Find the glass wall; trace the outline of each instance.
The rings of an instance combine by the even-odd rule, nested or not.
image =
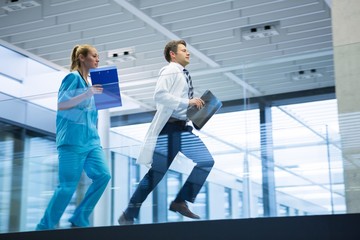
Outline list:
[[[314,102],[299,104],[292,104],[272,108],[274,134],[274,149],[275,175],[276,187],[279,192],[285,195],[282,197],[290,196],[301,199],[318,207],[316,210],[306,210],[304,212],[321,214],[346,212],[343,179],[342,157],[337,117],[336,100],[328,100],[326,101]],[[296,207],[296,209],[305,210],[297,207]]]
[[[218,219],[248,217],[289,216],[344,213],[346,212],[342,171],[340,140],[338,130],[336,100],[332,99],[319,101],[275,106],[270,108],[272,116],[272,124],[260,124],[260,109],[220,113],[214,116],[201,131],[196,132],[204,141],[215,159],[215,165],[207,181],[207,188],[202,191],[192,206],[193,210],[202,215],[202,219]],[[170,202],[174,197],[181,185],[181,176],[187,176],[179,163],[172,166],[172,170],[165,177],[165,182],[158,185],[164,187],[162,194],[167,194],[167,201],[161,205],[159,198],[153,195],[148,198],[151,204],[141,209],[142,214],[149,214],[144,222],[139,218],[140,223],[156,222],[153,206],[157,206],[164,217],[168,214],[168,221],[189,221],[190,219],[175,216],[171,211],[167,211]],[[111,128],[115,138],[129,138],[125,141],[116,140],[115,142],[128,142],[132,149],[122,146],[117,148],[120,152],[123,147],[128,152],[137,152],[142,139],[149,125],[145,123]],[[272,150],[273,166],[272,178],[270,170],[264,173],[264,163],[262,154],[264,146]],[[270,142],[261,136],[264,129],[271,130],[272,140],[271,146],[266,145]],[[122,175],[127,171],[116,166],[114,175]],[[263,189],[273,187],[273,193]],[[188,160],[179,156],[179,162]],[[122,200],[114,198],[115,203]],[[277,199],[273,204],[271,198]],[[314,115],[317,110],[320,114]],[[119,189],[120,185],[113,188]],[[122,207],[118,212],[125,209]]]
[[[194,81],[195,94],[199,96],[208,89],[221,98],[223,106],[206,124],[200,131],[193,128],[193,133],[203,141],[214,159],[215,164],[193,203],[188,202],[188,208],[204,220],[275,217],[335,214],[346,213],[342,150],[334,85],[329,8],[324,1],[313,0],[305,1],[301,7],[294,1],[272,1],[274,14],[283,15],[284,21],[240,29],[238,20],[249,26],[248,21],[266,22],[264,11],[269,4],[261,0],[247,5],[239,1],[215,1],[206,7],[207,16],[199,28],[209,26],[209,16],[214,16],[220,12],[226,13],[218,21],[217,30],[200,33],[197,25],[190,29],[188,39],[192,62],[189,68]],[[40,220],[58,184],[58,153],[55,141],[55,124],[57,105],[57,91],[67,71],[55,69],[8,48],[0,45],[0,59],[7,59],[0,67],[0,190],[0,233],[26,231],[33,231]],[[145,29],[143,21],[135,23],[139,29],[134,32],[130,23],[137,20],[121,6],[122,14],[129,25],[127,32],[132,38],[123,41],[111,40],[113,32],[104,35],[117,49],[121,44],[145,38],[141,34],[147,31],[151,38],[139,43],[135,53],[126,51],[130,61],[109,59],[108,44],[96,45],[103,60],[100,64],[117,64],[123,105],[118,108],[100,110],[98,125],[104,151],[107,156],[112,178],[90,218],[91,227],[118,225],[118,219],[127,207],[131,197],[150,168],[136,162],[145,136],[155,113],[153,95],[159,69],[166,64],[161,55],[166,38],[155,29]],[[139,216],[133,224],[145,224],[190,221],[196,221],[169,210],[170,205],[194,168],[194,162],[183,155],[180,151],[159,183],[142,204]],[[92,182],[84,172],[77,189],[56,228],[70,228],[69,219]],[[35,49],[50,58],[63,67],[68,65],[70,52],[62,46],[52,54],[52,42],[44,49]],[[156,4],[150,1],[129,1],[130,3],[149,4],[138,8],[139,12],[158,10],[169,4]],[[244,40],[244,35],[262,30],[279,30],[278,35],[264,38],[250,37]],[[174,15],[174,19],[163,9],[167,26],[182,29],[177,23],[183,21]],[[194,1],[195,8],[188,14],[197,19],[200,15],[196,11],[200,6]],[[295,17],[290,14],[290,10],[299,10],[301,14]],[[316,28],[304,21],[308,14]],[[79,28],[81,24],[62,27],[66,29]],[[220,33],[213,40],[208,37],[215,32]],[[235,19],[226,19],[228,10]],[[323,39],[323,43],[313,42],[316,38]],[[309,13],[308,7],[314,7],[315,12]],[[164,19],[160,10],[158,20]],[[110,57],[117,58],[118,54],[114,52]],[[239,12],[249,17],[237,16]],[[232,22],[236,27],[228,29]],[[90,2],[96,6],[96,1],[83,1]],[[223,9],[216,9],[217,4]]]
[[[341,149],[337,117],[336,99],[273,106],[271,108],[272,123],[260,123],[262,108],[236,111],[224,111],[215,115],[201,131],[196,131],[197,135],[203,139],[215,160],[215,165],[205,184],[198,195],[194,204],[189,203],[189,208],[205,220],[239,218],[277,216],[289,216],[344,213],[346,209],[345,202]],[[33,230],[40,219],[57,184],[57,153],[53,134],[47,134],[8,122],[2,121],[0,144],[1,210],[1,232],[22,231]],[[111,166],[113,179],[109,185],[111,204],[107,206],[111,214],[110,224],[117,225],[117,219],[125,208],[139,181],[148,169],[135,163],[141,142],[149,125],[149,123],[114,126],[109,130],[110,146],[106,151],[111,152]],[[140,224],[145,223],[191,221],[190,219],[168,210],[170,204],[188,176],[192,165],[190,160],[180,154],[162,181],[151,195],[147,198],[135,223]],[[89,183],[89,179],[84,175],[78,189],[60,222],[59,228],[66,228],[70,225],[67,220],[82,197]],[[264,171],[264,151],[270,151],[273,163],[272,169]],[[262,135],[265,128],[267,132],[266,138]],[[272,141],[268,140],[270,130]]]
[[[2,233],[7,232],[33,230],[42,216],[47,205],[58,183],[58,165],[57,154],[54,137],[23,128],[9,123],[0,122],[0,160],[1,164],[0,171],[0,207],[0,230]],[[70,225],[67,220],[71,215],[76,205],[82,197],[82,193],[88,184],[88,180],[84,176],[80,182],[78,188],[78,192],[74,195],[59,224],[62,227],[69,227]]]

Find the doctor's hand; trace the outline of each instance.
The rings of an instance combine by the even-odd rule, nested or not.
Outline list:
[[[195,106],[199,109],[200,109],[204,106],[205,102],[200,98],[192,98],[194,99],[190,99],[189,102],[189,106]]]
[[[94,85],[89,88],[86,93],[86,94],[88,97],[92,97],[95,94],[102,94],[103,90],[102,86],[97,84],[98,85]]]

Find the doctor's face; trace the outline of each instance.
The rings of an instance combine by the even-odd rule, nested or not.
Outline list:
[[[173,60],[178,63],[184,67],[190,63],[190,54],[187,49],[183,44],[179,44],[177,48],[177,53],[173,53]]]

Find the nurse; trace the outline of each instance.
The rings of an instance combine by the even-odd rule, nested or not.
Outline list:
[[[36,228],[38,230],[54,229],[58,223],[78,185],[83,169],[92,182],[83,199],[74,211],[73,215],[69,220],[73,227],[86,227],[90,225],[88,218],[104,191],[111,177],[100,142],[96,124],[98,116],[94,101],[93,94],[101,94],[103,90],[100,85],[91,86],[88,77],[90,68],[98,68],[99,57],[96,49],[90,45],[78,45],[73,48],[71,56],[71,63],[70,72],[63,80],[60,87],[58,95],[58,108],[56,122],[56,142],[58,151],[59,163],[59,184],[53,195],[43,216]]]

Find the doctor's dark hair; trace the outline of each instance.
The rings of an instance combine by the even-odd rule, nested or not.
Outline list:
[[[71,55],[71,62],[70,71],[78,70],[80,67],[80,61],[79,56],[82,55],[85,57],[87,56],[91,49],[95,49],[94,47],[88,44],[83,44],[85,45],[76,45],[73,49]]]
[[[184,44],[182,45],[186,46],[186,42],[183,40],[173,40],[169,42],[168,42],[165,47],[164,50],[164,55],[165,59],[169,62],[171,62],[171,58],[170,53],[171,51],[175,53],[176,55],[179,43],[180,44]]]

